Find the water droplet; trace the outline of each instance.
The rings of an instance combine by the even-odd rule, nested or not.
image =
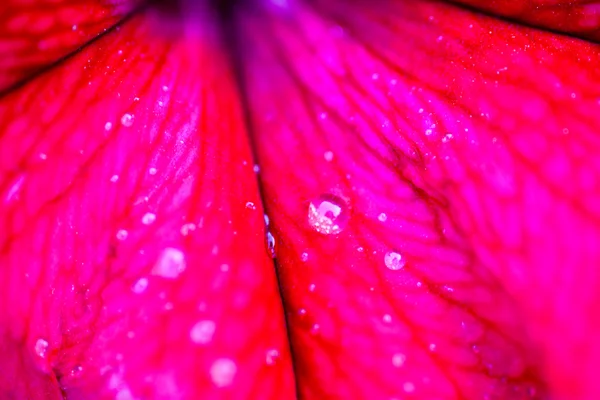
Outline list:
[[[403,366],[405,362],[406,358],[405,354],[397,353],[392,356],[392,362],[393,366],[398,368]]]
[[[246,206],[246,208],[251,210],[255,210],[256,208],[255,204],[252,202],[248,201],[245,206]]]
[[[117,240],[122,241],[126,240],[128,236],[128,231],[123,229],[121,229],[117,231],[116,236]]]
[[[134,117],[132,114],[127,113],[122,116],[121,121],[122,125],[126,127],[130,127],[133,125]]]
[[[186,223],[180,228],[180,232],[183,236],[187,236],[191,231],[195,231],[196,227],[197,226],[193,223]]]
[[[228,264],[221,264],[220,269],[223,272],[225,272],[229,271],[230,268]]]
[[[389,323],[393,320],[392,319],[391,315],[387,314],[384,314],[383,319],[384,322]]]
[[[106,131],[110,131],[112,128],[112,123],[110,122],[106,122],[104,126],[104,128]]]
[[[276,252],[275,247],[276,245],[274,236],[270,233],[272,232],[267,232],[267,243],[268,249],[272,258],[276,258]]]
[[[145,225],[149,225],[155,222],[156,218],[156,215],[153,213],[149,212],[145,214],[144,214],[142,218],[142,223]]]
[[[148,285],[148,279],[146,278],[141,278],[136,281],[132,287],[133,292],[138,294],[142,293],[147,289]]]
[[[449,141],[453,139],[453,135],[450,133],[446,134],[442,139],[443,144],[444,143],[448,143]]]
[[[387,252],[384,257],[384,261],[387,268],[391,270],[395,271],[399,270],[403,268],[405,264],[405,260],[403,258],[399,253],[395,252]]]
[[[162,89],[164,92],[168,92],[169,89],[168,86],[164,85],[163,84]]]
[[[270,221],[270,220],[268,216],[268,215],[265,214],[264,217],[265,224],[268,228]]]
[[[171,279],[177,278],[186,268],[185,257],[182,251],[177,249],[168,247],[162,251],[157,261],[152,270],[152,274]]]
[[[259,173],[260,171],[260,167],[258,165],[254,165],[253,167],[253,171],[256,173]]]
[[[306,262],[307,261],[309,256],[307,252],[303,252],[301,255],[301,258],[302,262]]]
[[[308,289],[310,292],[314,292],[316,288],[316,285],[313,283],[311,283],[308,288]]]
[[[119,179],[119,176],[115,174],[116,175],[112,175],[110,179],[110,180],[112,183],[116,183]]]
[[[157,171],[157,169],[153,167],[151,167],[150,169],[149,167],[148,173],[151,175],[156,175]]]
[[[432,350],[432,352],[436,350],[436,344],[432,343],[428,345],[430,346],[428,347],[431,352]]]
[[[280,355],[278,350],[274,349],[268,349],[266,353],[266,361],[267,365],[273,365],[275,364],[277,359],[279,356]]]
[[[83,368],[81,365],[77,365],[73,367],[71,371],[71,376],[74,377],[80,376],[83,370]]]
[[[414,384],[410,382],[406,382],[403,384],[403,388],[405,392],[410,393],[414,392],[415,388]]]
[[[318,323],[314,323],[310,330],[311,335],[312,334],[317,334],[320,330],[320,325]]]
[[[332,151],[326,151],[324,154],[324,158],[327,162],[331,162],[333,159],[334,155]]]
[[[349,219],[349,211],[346,202],[339,197],[332,194],[325,194],[312,201],[309,206],[308,215],[308,222],[313,229],[319,233],[327,235],[340,233],[347,226]]]
[[[194,342],[198,344],[205,344],[209,343],[212,339],[216,328],[215,322],[208,320],[203,320],[198,322],[191,328],[190,333],[190,339]]]
[[[381,222],[385,222],[387,219],[387,215],[384,213],[380,213],[378,216],[378,220]]]
[[[306,315],[307,312],[306,309],[302,308],[298,310],[298,315],[302,316]]]
[[[237,367],[234,361],[230,359],[226,358],[220,358],[215,361],[212,365],[210,369],[210,376],[213,383],[218,387],[225,387],[231,384],[234,378],[237,371]]]
[[[48,346],[49,345],[47,341],[41,338],[36,341],[34,348],[35,353],[41,358],[45,358]]]

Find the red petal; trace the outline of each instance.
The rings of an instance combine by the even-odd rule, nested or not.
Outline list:
[[[61,65],[0,100],[0,171],[1,271],[0,324],[1,362],[0,392],[11,398],[49,399],[60,398],[157,398],[285,398],[294,395],[294,385],[283,317],[271,259],[264,241],[264,224],[253,164],[233,78],[214,31],[207,21],[197,20],[171,28],[169,36],[157,21],[163,17],[150,12],[133,19]]]
[[[600,40],[600,1],[593,0],[469,0],[457,0],[457,1],[497,15],[506,17],[535,26],[563,32],[595,40]]]
[[[87,0],[83,1],[61,0],[3,0],[0,6],[0,55],[2,55],[0,63],[0,91],[44,68],[77,49],[115,24],[134,8],[142,0],[122,0],[117,2],[110,0]]]
[[[281,277],[288,313],[299,384],[303,398],[406,398],[407,393],[419,399],[544,398],[547,389],[558,398],[600,398],[600,386],[594,377],[600,356],[598,313],[599,295],[600,181],[600,102],[600,58],[594,45],[521,27],[428,1],[389,1],[374,7],[368,2],[315,1],[304,5],[295,2],[241,18],[246,77],[266,199],[266,208],[276,228]],[[343,207],[328,206],[329,220],[346,207],[350,218],[345,229],[336,236],[315,228],[308,204],[325,194]]]

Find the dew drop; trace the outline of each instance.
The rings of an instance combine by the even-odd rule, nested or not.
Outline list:
[[[180,233],[184,236],[186,236],[191,232],[196,230],[196,225],[193,223],[185,223],[180,229]]]
[[[194,343],[201,344],[205,344],[209,343],[212,339],[216,328],[215,322],[208,320],[203,320],[198,322],[191,328],[190,333],[190,338]]]
[[[380,213],[378,216],[378,220],[381,222],[385,222],[387,219],[387,215],[384,213]]]
[[[153,167],[151,167],[150,169],[149,167],[148,173],[151,175],[156,175],[157,171],[157,169]]]
[[[266,360],[265,360],[267,365],[274,365],[279,357],[280,354],[278,350],[276,349],[268,349],[266,353]]]
[[[134,117],[132,114],[126,113],[121,118],[121,124],[126,127],[130,127],[133,125]]]
[[[259,173],[260,171],[260,167],[258,165],[254,165],[253,167],[253,171],[256,173]]]
[[[117,240],[122,241],[126,240],[128,236],[128,231],[123,229],[121,229],[117,231],[116,236]]]
[[[173,279],[178,277],[186,268],[185,257],[182,251],[177,249],[168,247],[163,250],[152,270],[152,274],[166,278]]]
[[[146,278],[141,278],[136,281],[132,287],[132,291],[135,293],[140,294],[144,292],[147,289],[148,285],[148,279]]]
[[[255,204],[252,202],[248,201],[247,203],[246,201],[246,208],[251,210],[255,210],[256,208]]]
[[[403,268],[405,264],[405,260],[403,258],[399,253],[395,252],[387,252],[384,257],[384,261],[387,268],[391,270],[395,271],[399,270]]]
[[[314,323],[316,324],[313,324],[310,330],[310,333],[314,335],[318,333],[320,330],[320,325],[318,323]]]
[[[403,366],[406,360],[406,356],[405,355],[400,353],[397,353],[392,356],[392,364],[393,366],[398,368]]]
[[[324,154],[324,158],[327,162],[331,162],[333,159],[334,155],[332,151],[326,151]]]
[[[301,255],[301,258],[302,262],[306,262],[307,261],[309,256],[307,252],[303,252]]]
[[[210,376],[213,383],[218,387],[224,387],[228,386],[232,383],[234,378],[237,371],[237,367],[234,361],[230,359],[226,358],[220,358],[215,360],[210,369]]]
[[[447,143],[453,139],[453,135],[450,133],[446,134],[442,139],[442,142],[445,143]]]
[[[383,319],[383,320],[385,323],[389,323],[393,320],[392,319],[391,315],[387,314],[384,314]]]
[[[405,392],[410,393],[414,392],[415,388],[414,384],[410,382],[406,382],[403,384],[403,388]]]
[[[310,292],[314,292],[316,288],[316,285],[313,283],[311,283],[308,288],[308,289]]]
[[[153,213],[149,212],[145,214],[144,214],[142,218],[142,223],[145,225],[149,225],[155,222],[156,218],[156,215]]]
[[[112,128],[112,123],[110,122],[106,122],[104,126],[104,128],[106,131],[110,131]]]
[[[74,377],[80,376],[83,370],[83,368],[81,365],[77,365],[73,367],[71,371],[71,376]]]
[[[35,353],[41,358],[45,358],[48,346],[49,345],[47,341],[41,338],[36,341],[34,348]]]
[[[349,211],[346,202],[339,197],[332,194],[325,194],[320,196],[309,204],[308,215],[308,222],[313,229],[319,233],[327,235],[340,233],[347,226],[349,219]]]
[[[119,176],[115,174],[116,175],[112,175],[110,179],[110,180],[112,183],[116,183],[119,179]]]
[[[272,258],[276,258],[276,251],[275,247],[276,245],[274,236],[270,233],[272,232],[267,232],[267,246],[270,254]]]

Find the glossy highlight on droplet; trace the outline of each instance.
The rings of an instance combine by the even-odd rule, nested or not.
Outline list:
[[[349,221],[349,208],[345,200],[333,194],[327,193],[320,196],[310,202],[308,212],[308,223],[316,232],[326,235],[333,235],[338,234],[345,229]]]

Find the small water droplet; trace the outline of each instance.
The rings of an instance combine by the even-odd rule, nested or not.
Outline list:
[[[168,247],[162,251],[157,261],[152,270],[152,274],[166,278],[173,279],[178,277],[186,268],[185,257],[182,251],[171,247]]]
[[[190,333],[190,338],[194,343],[201,344],[206,344],[212,341],[213,336],[216,328],[215,322],[208,320],[203,320],[198,322],[191,328]]]
[[[349,211],[346,202],[339,197],[332,194],[325,194],[320,196],[316,199],[310,202],[308,213],[308,222],[313,229],[318,232],[326,235],[337,234],[344,230],[348,223],[349,219]]]
[[[267,232],[267,246],[269,251],[272,258],[276,258],[276,251],[275,247],[276,245],[274,236],[270,233],[272,232]]]
[[[126,240],[128,236],[128,231],[123,229],[119,229],[116,234],[116,236],[117,240],[122,241]]]
[[[235,362],[230,359],[226,358],[220,358],[215,360],[210,369],[210,376],[213,383],[218,387],[224,387],[228,386],[232,383],[237,371],[237,366]]]
[[[279,351],[275,349],[268,349],[266,353],[266,360],[267,365],[274,365],[279,357]]]
[[[313,283],[311,283],[308,288],[308,289],[310,292],[314,292],[316,288],[316,285]]]
[[[391,315],[387,314],[384,314],[383,319],[383,320],[385,323],[389,323],[393,320],[392,319]]]
[[[306,262],[307,261],[309,256],[307,252],[303,252],[301,255],[301,258],[302,262]]]
[[[256,208],[255,204],[252,202],[248,201],[247,203],[246,201],[246,208],[251,210],[255,210]]]
[[[392,364],[393,366],[398,368],[403,366],[406,360],[406,356],[405,355],[400,353],[397,353],[392,356]]]
[[[110,131],[112,128],[112,123],[110,122],[106,122],[104,126],[104,128],[106,131]]]
[[[187,236],[190,232],[195,231],[196,227],[197,226],[193,223],[186,223],[180,228],[180,232],[183,236]]]
[[[163,84],[162,89],[164,92],[168,92],[169,89],[168,86],[164,85]]]
[[[307,313],[306,309],[302,308],[298,310],[298,315],[303,316],[307,314]]]
[[[270,219],[269,219],[268,215],[265,214],[264,217],[265,225],[268,227],[270,223]]]
[[[83,368],[81,365],[77,365],[73,367],[71,371],[71,376],[74,377],[80,376],[83,370]]]
[[[333,159],[334,155],[332,151],[326,151],[324,154],[324,158],[327,162],[331,162]]]
[[[229,271],[230,268],[228,264],[221,264],[220,269],[223,272],[225,272]]]
[[[134,121],[134,116],[131,114],[127,113],[122,116],[121,121],[122,125],[126,127],[130,127],[132,126]]]
[[[387,268],[391,270],[395,271],[399,270],[403,268],[405,264],[405,262],[403,258],[399,253],[395,252],[387,252],[384,257],[384,261]]]
[[[320,325],[318,323],[314,323],[310,330],[311,335],[312,334],[317,334],[320,330]]]
[[[387,215],[384,213],[380,213],[378,216],[378,220],[381,222],[385,222],[387,219]]]
[[[41,358],[45,358],[47,351],[49,345],[47,341],[41,338],[39,338],[36,342],[34,348],[35,353]]]
[[[258,165],[254,165],[253,167],[253,171],[256,173],[259,173],[260,171],[260,167]]]
[[[153,213],[149,212],[145,214],[144,214],[142,218],[142,223],[145,225],[149,225],[155,222],[156,218],[156,215]]]
[[[448,143],[449,141],[453,139],[453,135],[450,133],[446,134],[442,139],[443,144],[444,143]]]
[[[414,392],[415,388],[414,384],[410,382],[406,382],[403,384],[403,388],[405,392],[410,393]]]
[[[147,289],[148,285],[148,279],[143,277],[136,281],[132,287],[133,292],[138,294],[142,293]]]
[[[119,176],[115,174],[116,175],[112,175],[110,179],[110,180],[112,183],[116,183],[119,179]]]
[[[153,167],[151,167],[150,169],[149,167],[148,173],[151,175],[156,175],[157,171],[157,169]]]
[[[430,351],[433,351],[431,352],[435,351],[437,346],[435,345],[437,344],[432,343],[428,345],[430,346],[428,347]]]

